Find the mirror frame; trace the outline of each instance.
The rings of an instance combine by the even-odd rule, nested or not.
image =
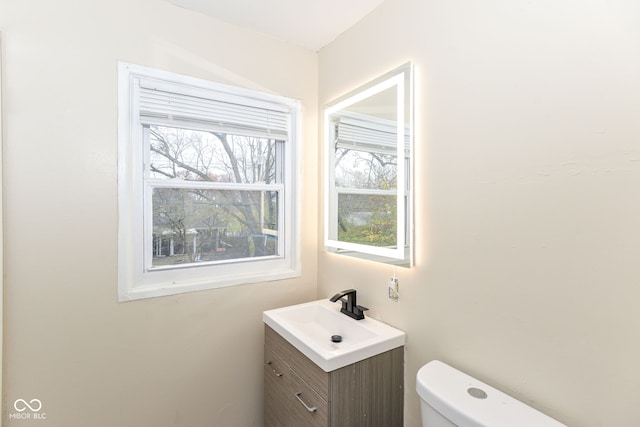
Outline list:
[[[331,102],[325,106],[324,113],[325,176],[324,181],[324,243],[328,251],[389,264],[406,267],[413,265],[413,182],[414,169],[413,148],[413,65],[408,62]],[[331,215],[337,210],[337,192],[335,186],[335,143],[332,139],[332,117],[342,110],[392,87],[396,87],[396,155],[398,160],[408,158],[408,162],[397,161],[396,183],[396,247],[382,247],[342,241],[331,237],[333,222]]]

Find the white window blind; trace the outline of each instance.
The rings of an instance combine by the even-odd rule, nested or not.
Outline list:
[[[344,114],[335,122],[336,142],[336,147],[344,149],[353,149],[375,153],[384,154],[397,154],[397,131],[396,122],[392,120],[388,120],[362,115],[350,113],[348,116]],[[405,132],[405,145],[408,151],[409,141],[409,133],[407,129]]]
[[[269,138],[286,141],[289,137],[288,133],[290,116],[290,111],[280,105],[241,96],[230,95],[208,90],[199,90],[194,94],[193,88],[150,79],[139,79],[139,89],[140,121],[145,124],[192,128],[196,126],[203,129],[238,135]]]

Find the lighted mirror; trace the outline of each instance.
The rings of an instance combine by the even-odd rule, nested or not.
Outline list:
[[[413,166],[412,155],[413,143],[412,126],[413,108],[411,64],[405,64],[327,105],[324,112],[326,158],[325,163],[325,246],[331,251],[338,253],[406,267],[412,264],[413,217],[412,186]]]

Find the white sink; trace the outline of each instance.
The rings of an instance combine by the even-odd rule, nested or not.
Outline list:
[[[404,345],[406,336],[404,332],[369,317],[359,320],[352,319],[340,312],[341,302],[332,303],[327,299],[267,311],[263,312],[263,321],[326,372],[332,371],[351,364]],[[342,342],[333,342],[331,337],[336,335],[341,336]]]

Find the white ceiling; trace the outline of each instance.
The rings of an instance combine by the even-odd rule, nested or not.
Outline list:
[[[332,41],[339,35],[357,22],[383,2],[383,0],[166,0],[169,2],[182,7],[205,14],[225,22],[243,27],[316,52]]]

